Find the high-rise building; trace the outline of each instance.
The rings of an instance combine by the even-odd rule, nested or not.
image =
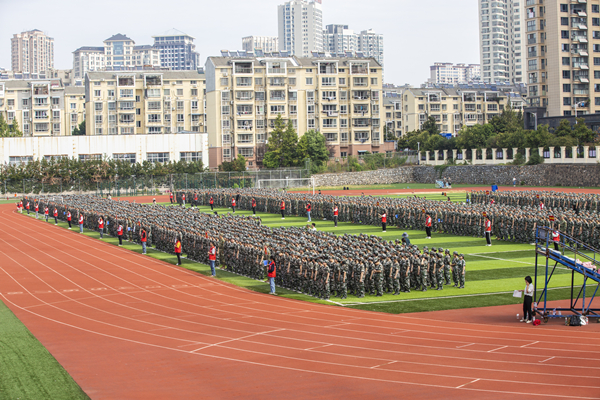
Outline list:
[[[275,52],[279,50],[278,37],[266,36],[248,36],[242,38],[242,48],[244,51],[251,52],[256,49],[260,49],[268,53]]]
[[[322,11],[321,0],[291,0],[278,7],[278,29],[279,51],[286,51],[290,54],[300,57],[306,57],[310,56],[312,52],[323,52],[323,34]]]
[[[11,39],[11,70],[16,71],[33,74],[38,74],[54,68],[54,39],[49,37],[39,30],[32,30],[13,35]]]
[[[480,60],[483,81],[489,83],[523,83],[525,70],[523,64],[524,56],[524,25],[523,0],[479,0],[479,19],[481,55]]]
[[[383,35],[375,33],[372,29],[361,31],[358,35],[358,51],[364,54],[364,56],[369,57],[375,58],[379,64],[384,65]]]
[[[441,63],[437,62],[432,66],[430,68],[430,77],[429,82],[439,84],[458,84],[482,80],[481,79],[481,69],[479,64],[463,64]]]
[[[323,35],[323,50],[331,54],[340,54],[348,52],[354,52],[358,51],[358,37],[353,30],[349,29],[348,25],[338,25],[332,24],[326,26]]]
[[[200,55],[195,50],[194,37],[193,37],[175,29],[173,29],[162,35],[153,36],[154,40],[154,47],[158,49],[160,53],[160,66],[166,68],[173,70],[197,70],[200,65]]]
[[[73,71],[75,80],[84,80],[86,72],[101,71],[113,71],[144,70],[156,68],[160,68],[161,64],[159,48],[149,45],[144,45],[136,46],[134,41],[128,37],[122,34],[116,34],[104,41],[104,46],[100,47],[95,47],[85,46],[78,49],[73,52]]]
[[[235,56],[229,54],[219,57],[208,57],[205,68],[206,74],[207,130],[209,137],[211,167],[216,167],[224,161],[230,161],[240,155],[246,158],[249,167],[261,166],[266,149],[265,145],[279,115],[285,122],[290,121],[299,136],[310,130],[320,131],[325,136],[327,144],[335,157],[392,151],[395,142],[384,142],[380,118],[382,82],[382,67],[374,59],[353,57],[283,57],[279,54],[266,54],[260,57],[241,56],[236,51]]]
[[[547,0],[542,3],[538,0],[527,2],[526,8],[527,44],[526,52],[528,68],[527,72],[528,96],[527,101],[530,108],[525,114],[527,128],[534,127],[536,122],[530,113],[540,117],[580,116],[584,114],[600,113],[600,37],[600,0],[591,0],[580,2],[562,2],[555,0]]]

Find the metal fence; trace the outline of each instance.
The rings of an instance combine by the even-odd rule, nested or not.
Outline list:
[[[118,177],[113,179],[94,181],[76,178],[55,179],[48,181],[31,179],[11,180],[4,181],[0,188],[0,193],[7,198],[22,194],[26,195],[33,194],[37,195],[52,194],[90,194],[118,196],[154,195],[170,191],[213,188],[243,188],[255,187],[258,180],[275,179],[297,179],[310,177],[309,170],[303,169],[249,171],[239,172],[209,172],[190,174],[174,174],[162,176],[138,176]]]

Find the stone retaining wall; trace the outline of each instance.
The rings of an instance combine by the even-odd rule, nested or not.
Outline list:
[[[600,164],[577,165],[555,164],[541,164],[532,166],[514,166],[510,165],[496,166],[448,166],[442,171],[442,176],[450,179],[452,183],[487,185],[512,185],[512,178],[516,178],[519,185],[522,183],[527,186],[600,186]],[[433,183],[440,178],[440,172],[431,166],[405,166],[400,168],[358,172],[314,175],[316,186],[340,186],[406,183]]]

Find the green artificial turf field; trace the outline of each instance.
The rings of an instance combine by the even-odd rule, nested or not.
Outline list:
[[[6,306],[1,300],[0,303],[0,399],[63,399],[68,400],[85,399],[89,398],[56,360]]]

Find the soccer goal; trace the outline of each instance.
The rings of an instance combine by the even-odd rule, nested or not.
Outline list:
[[[279,179],[263,179],[257,181],[257,188],[277,189],[300,188],[307,188],[308,190],[312,190],[312,194],[316,193],[315,192],[315,185],[314,178],[283,178]]]

